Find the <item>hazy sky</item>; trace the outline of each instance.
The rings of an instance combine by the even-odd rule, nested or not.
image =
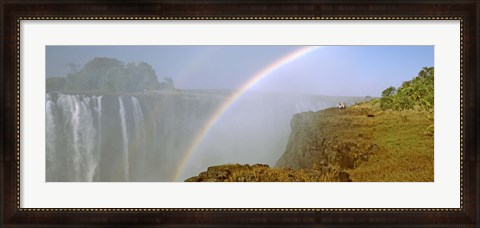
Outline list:
[[[80,70],[85,63],[96,57],[106,57],[115,58],[125,63],[132,62],[146,62],[154,68],[159,79],[166,77],[172,78],[177,89],[234,89],[240,86],[255,74],[284,56],[302,47],[300,46],[46,46],[46,77],[64,77],[71,71],[68,63],[78,64]],[[265,91],[330,95],[381,96],[381,91],[390,86],[399,87],[402,82],[413,78],[425,66],[434,66],[434,46],[324,46],[282,66],[270,74],[252,89]]]

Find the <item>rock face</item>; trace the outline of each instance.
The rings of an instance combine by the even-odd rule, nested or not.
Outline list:
[[[356,118],[369,118],[365,115],[349,110],[340,110],[336,108],[332,108],[316,112],[307,112],[296,114],[291,121],[291,132],[285,152],[277,162],[275,167],[288,167],[296,169],[312,169],[310,168],[329,169],[333,168],[344,172],[350,169],[356,168],[359,163],[368,160],[370,155],[374,154],[379,149],[376,144],[372,144],[370,139],[371,135],[367,132],[360,131],[364,125],[356,121]]]
[[[201,173],[197,176],[192,177],[187,179],[186,182],[225,182],[229,181],[242,182],[251,182],[256,181],[257,177],[256,176],[264,174],[271,168],[267,165],[263,164],[256,164],[252,166],[248,165],[240,165],[228,165],[214,166],[208,167],[207,171]],[[247,173],[246,175],[236,175],[236,172],[240,172]],[[257,175],[252,171],[256,171]]]
[[[352,181],[349,171],[354,169],[362,163],[368,161],[371,155],[377,153],[380,149],[378,145],[372,143],[372,135],[374,131],[376,122],[363,110],[356,107],[346,109],[331,108],[316,112],[306,112],[295,114],[291,121],[291,131],[286,149],[284,153],[277,162],[274,168],[264,165],[224,165],[208,167],[208,170],[186,180],[188,182],[288,182],[348,182]]]

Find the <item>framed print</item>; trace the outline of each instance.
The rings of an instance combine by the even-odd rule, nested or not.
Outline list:
[[[338,2],[320,1],[304,2],[282,1],[277,3],[241,2],[237,3],[174,1],[113,3],[99,2],[25,2],[9,1],[2,4],[2,155],[1,171],[2,225],[8,227],[41,225],[52,226],[140,226],[144,225],[223,226],[237,224],[241,226],[296,225],[317,226],[478,226],[477,182],[478,117],[478,22],[480,4],[474,1],[454,2]]]

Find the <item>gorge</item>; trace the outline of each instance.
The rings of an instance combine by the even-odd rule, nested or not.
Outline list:
[[[46,92],[46,173],[47,181],[88,181],[182,181],[211,165],[217,164],[236,163],[248,164],[263,163],[273,166],[284,152],[290,132],[290,122],[294,114],[301,112],[316,111],[334,106],[340,101],[351,104],[362,99],[358,97],[335,97],[257,92],[250,92],[234,103],[221,115],[207,131],[205,135],[198,135],[218,108],[233,91],[211,90],[146,90],[142,92],[120,93],[72,93]],[[197,146],[192,144],[197,137],[201,137]],[[181,167],[181,162],[185,162],[185,167]],[[189,149],[194,151],[191,154],[187,153]]]

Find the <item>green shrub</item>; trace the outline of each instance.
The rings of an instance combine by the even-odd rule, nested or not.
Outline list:
[[[390,87],[386,89],[382,92],[382,96],[380,100],[380,107],[385,110],[386,109],[392,109],[397,111],[414,109],[421,110],[425,110],[433,113],[434,101],[434,67],[424,67],[418,74],[416,77],[409,81],[406,81],[397,89]]]

